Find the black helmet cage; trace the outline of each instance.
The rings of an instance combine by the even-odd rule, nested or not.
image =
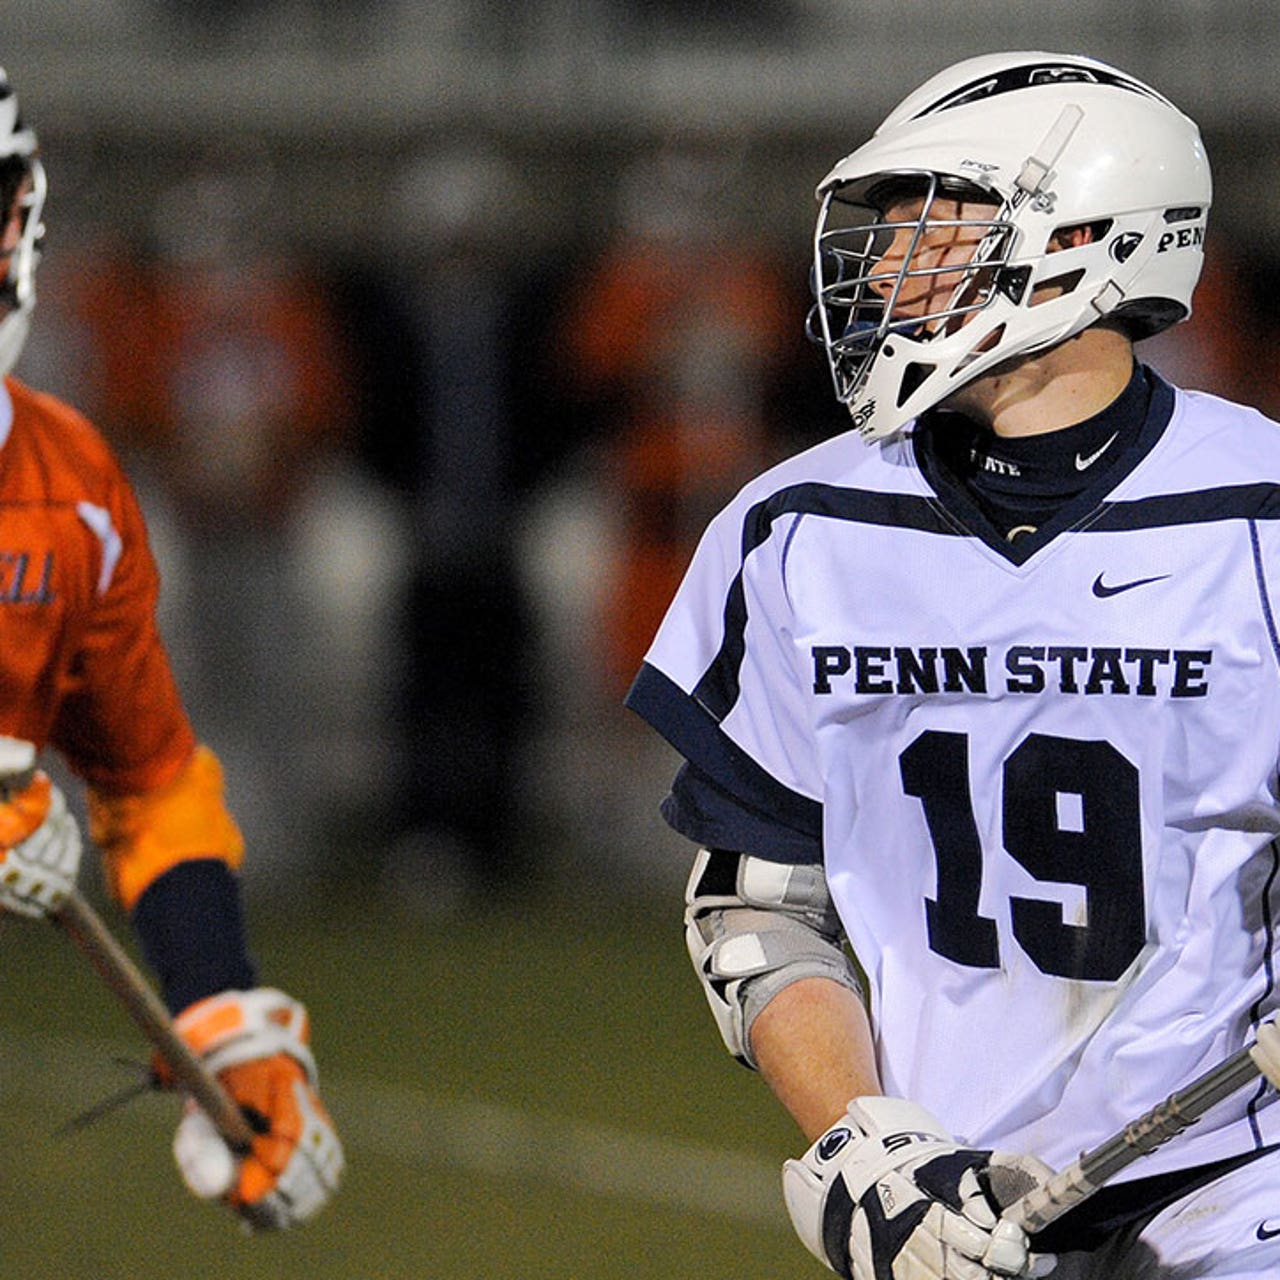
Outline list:
[[[877,353],[896,332],[919,340],[955,331],[965,317],[986,307],[999,291],[1019,302],[1030,273],[1008,267],[1016,236],[1000,197],[984,188],[928,171],[900,170],[825,191],[816,228],[811,282],[815,300],[806,326],[810,337],[825,347],[837,398],[847,404],[857,395]],[[975,226],[983,231],[968,265],[913,266],[917,249],[928,230]],[[945,306],[924,315],[894,316],[907,281],[954,275],[962,273]],[[930,215],[939,197],[997,206],[991,216],[941,219]],[[890,271],[877,270],[894,237],[906,228],[912,233],[898,269]],[[910,220],[889,221],[885,211],[906,196],[923,197],[920,213]]]
[[[15,207],[15,202],[20,200],[21,222],[18,247],[9,256],[9,269],[0,280],[0,307],[12,308],[27,300],[22,296],[23,290],[30,290],[30,269],[39,259],[44,229],[39,223],[28,232],[28,223],[33,216],[39,218],[44,196],[44,171],[35,155],[14,154],[0,158],[0,230],[6,227]],[[19,195],[24,182],[30,183],[26,195]]]

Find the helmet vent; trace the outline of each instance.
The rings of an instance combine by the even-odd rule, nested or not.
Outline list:
[[[1084,269],[1080,268],[1036,283],[1029,305],[1034,307],[1074,292],[1086,274]]]
[[[917,362],[911,362],[905,369],[900,383],[896,406],[900,408],[937,368],[936,364]]]
[[[1003,338],[1007,325],[1000,324],[978,342],[976,346],[960,359],[949,375],[954,378],[959,375],[980,357],[997,347]]]

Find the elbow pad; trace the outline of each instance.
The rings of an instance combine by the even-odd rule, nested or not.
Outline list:
[[[826,977],[862,995],[854,966],[844,947],[844,932],[820,865],[781,863],[730,851],[700,849],[686,891],[685,927],[689,953],[727,1050],[742,1064],[755,1068],[750,1046],[750,1030],[756,1016],[782,989],[805,977]]]

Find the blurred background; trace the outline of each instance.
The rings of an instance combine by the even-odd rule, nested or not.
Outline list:
[[[263,974],[311,1005],[328,1098],[350,1149],[349,1187],[323,1220],[285,1240],[247,1241],[213,1212],[188,1204],[168,1166],[172,1100],[148,1099],[70,1136],[53,1130],[120,1084],[116,1055],[145,1056],[123,1018],[62,941],[21,923],[0,929],[0,1106],[3,1275],[71,1277],[424,1277],[799,1276],[819,1274],[785,1224],[776,1170],[799,1141],[757,1080],[726,1059],[685,959],[678,914],[690,850],[656,816],[676,759],[619,704],[703,524],[743,480],[775,459],[843,427],[820,353],[803,338],[814,185],[911,87],[963,55],[1021,47],[1092,53],[1148,79],[1201,122],[1218,183],[1196,319],[1141,349],[1169,377],[1280,411],[1280,92],[1275,81],[1280,2],[1191,0],[1022,4],[1009,0],[521,0],[0,0],[0,58],[42,143],[50,184],[36,321],[17,376],[69,399],[104,429],[139,489],[165,579],[161,619],[197,728],[226,764],[232,807],[249,840],[246,885]]]

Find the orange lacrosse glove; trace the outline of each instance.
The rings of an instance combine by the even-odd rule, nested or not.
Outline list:
[[[43,770],[34,770],[36,751],[31,743],[0,736],[0,907],[35,918],[57,910],[76,883],[82,850],[79,826],[67,807],[63,793]],[[6,779],[18,787],[12,791],[5,785]]]
[[[320,1210],[338,1188],[344,1162],[342,1147],[330,1118],[318,1096],[316,1067],[309,1047],[309,1025],[305,1007],[278,990],[259,988],[248,991],[228,991],[195,1003],[175,1019],[175,1028],[193,1051],[210,1067],[259,1133],[245,1156],[232,1152],[205,1113],[189,1103],[174,1138],[174,1156],[187,1187],[200,1198],[225,1200],[251,1229],[283,1229],[308,1218]]]

